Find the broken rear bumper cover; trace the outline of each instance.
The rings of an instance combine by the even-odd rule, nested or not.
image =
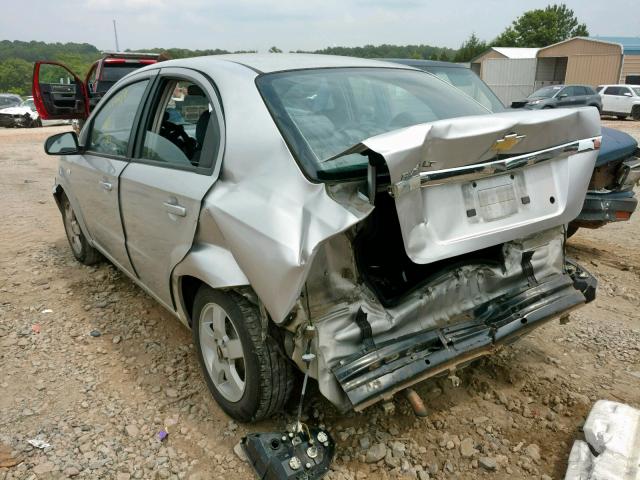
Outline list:
[[[566,273],[555,275],[523,292],[481,305],[469,314],[474,318],[470,321],[401,338],[377,345],[343,360],[332,371],[357,412],[378,401],[390,397],[395,393],[425,379],[467,363],[472,360],[491,353],[499,345],[511,342],[536,327],[594,299],[597,281],[593,276],[574,263],[567,260]]]

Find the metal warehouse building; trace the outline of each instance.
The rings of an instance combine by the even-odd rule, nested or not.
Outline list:
[[[507,106],[513,101],[525,97],[542,86],[553,84],[583,84],[595,86],[602,84],[631,83],[640,84],[640,38],[624,37],[600,37],[594,38],[577,37],[539,49],[523,48],[506,48],[494,47],[471,60],[471,67],[494,91]]]

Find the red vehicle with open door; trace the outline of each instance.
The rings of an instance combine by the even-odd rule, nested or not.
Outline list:
[[[34,66],[32,90],[35,105],[41,118],[45,120],[56,119],[72,119],[77,120],[82,124],[91,111],[109,89],[119,80],[132,71],[158,61],[159,55],[151,53],[129,52],[104,52],[103,57],[94,63],[85,77],[84,81],[63,64],[51,61],[37,61]]]

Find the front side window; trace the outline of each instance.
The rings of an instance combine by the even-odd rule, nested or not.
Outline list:
[[[147,120],[141,156],[144,160],[150,160],[168,166],[204,168],[208,169],[213,165],[220,146],[220,132],[217,119],[212,103],[202,87],[190,81],[177,79],[165,78],[155,99],[153,108]]]
[[[640,97],[640,87],[633,87],[632,89],[634,92],[636,96]]]
[[[149,80],[144,80],[125,87],[109,98],[94,118],[87,149],[93,152],[126,157],[135,117]]]
[[[273,73],[260,76],[256,82],[268,108],[295,156],[310,177],[319,180],[359,178],[366,173],[367,159],[360,155],[347,155],[334,160],[329,159],[367,138],[412,125],[461,116],[488,114],[488,110],[450,84],[418,71],[387,68],[332,68]]]

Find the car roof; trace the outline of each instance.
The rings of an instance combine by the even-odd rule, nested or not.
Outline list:
[[[316,54],[280,53],[267,53],[265,54],[238,54],[216,55],[201,57],[195,57],[184,59],[170,60],[156,65],[161,66],[201,66],[209,61],[234,63],[239,64],[259,73],[268,73],[293,70],[323,68],[358,67],[368,67],[414,69],[410,66],[376,60],[352,57]]]
[[[440,61],[421,59],[411,59],[391,58],[386,59],[379,59],[388,62],[401,64],[418,68],[427,67],[437,67],[452,68],[456,68],[469,69],[466,65],[458,63],[454,63],[445,61]]]

